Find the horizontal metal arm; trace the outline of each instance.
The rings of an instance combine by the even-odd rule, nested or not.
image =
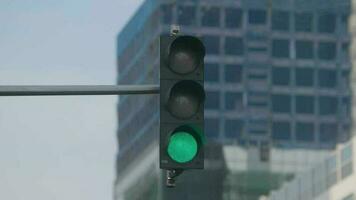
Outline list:
[[[61,86],[57,85],[49,86],[35,86],[26,85],[22,86],[0,86],[0,96],[40,96],[63,95],[119,95],[142,94],[159,94],[159,85],[82,85],[84,86],[78,85],[71,85]]]

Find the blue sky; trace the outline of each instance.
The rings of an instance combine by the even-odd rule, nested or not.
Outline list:
[[[115,174],[114,167],[117,146],[115,133],[117,125],[115,109],[117,98],[112,96],[98,97],[0,97],[0,199],[23,200],[34,199],[38,200],[59,199],[74,200],[83,199],[87,200],[112,199],[112,191]],[[142,0],[132,0],[128,1],[112,0],[103,1],[93,0],[60,1],[48,0],[0,0],[0,85],[35,84],[39,85],[52,84],[114,84],[116,76],[115,63],[115,38],[117,34],[138,7]]]

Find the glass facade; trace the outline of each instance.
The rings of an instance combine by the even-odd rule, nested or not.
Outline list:
[[[270,200],[279,200],[290,199],[294,200],[301,199],[354,199],[354,194],[349,191],[356,192],[356,191],[349,183],[354,183],[355,179],[354,172],[355,167],[352,162],[355,156],[353,151],[353,147],[355,144],[355,140],[345,145],[338,147],[336,151],[330,155],[323,161],[312,168],[298,175],[290,182],[284,185],[280,188],[278,190],[272,191],[267,199]],[[332,197],[327,197],[328,193],[331,193]],[[347,183],[345,179],[350,179]],[[353,189],[345,189],[348,187]],[[328,190],[332,188],[334,190]]]

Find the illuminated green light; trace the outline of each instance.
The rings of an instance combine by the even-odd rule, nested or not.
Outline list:
[[[198,149],[198,145],[196,139],[190,134],[186,132],[175,132],[170,139],[168,146],[168,154],[171,158],[173,160],[179,163],[185,163],[190,161],[196,156]]]

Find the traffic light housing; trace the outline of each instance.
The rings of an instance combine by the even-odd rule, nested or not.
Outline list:
[[[198,38],[191,36],[161,36],[160,39],[160,168],[165,169],[200,169],[204,168],[204,102],[205,98],[204,83],[204,64],[205,48],[202,42]]]

